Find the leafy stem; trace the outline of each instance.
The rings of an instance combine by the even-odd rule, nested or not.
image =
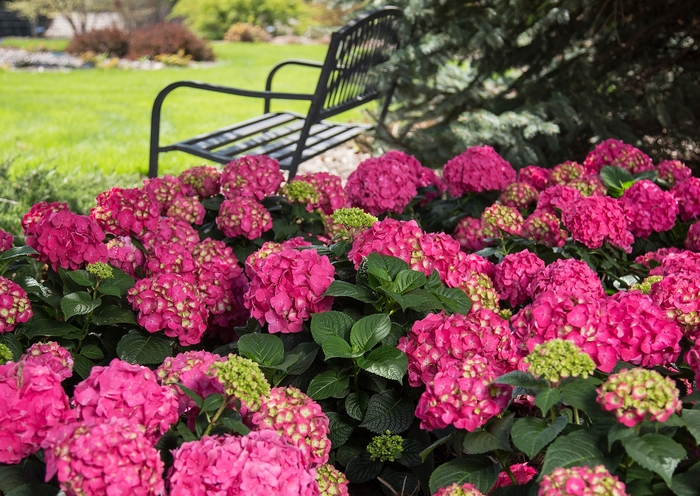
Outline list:
[[[202,435],[202,437],[207,436],[211,431],[214,425],[222,414],[227,406],[228,402],[224,400],[217,410],[214,415],[211,419],[206,429]]]

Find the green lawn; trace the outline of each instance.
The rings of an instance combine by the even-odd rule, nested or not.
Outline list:
[[[77,70],[65,73],[0,72],[0,161],[12,156],[16,173],[45,163],[68,175],[79,168],[83,172],[100,170],[106,173],[147,173],[150,114],[154,98],[163,87],[172,82],[187,79],[262,90],[269,69],[277,62],[290,57],[322,61],[327,47],[319,46],[217,43],[214,47],[218,60],[216,66],[207,68],[171,68],[155,71],[99,70]],[[262,112],[262,101],[216,94],[188,89],[178,89],[166,99],[162,116],[162,140],[172,142],[258,115]],[[273,90],[295,92],[312,92],[318,73],[317,69],[289,67],[280,71]],[[176,152],[161,155],[161,173],[177,173],[185,168],[202,163],[198,158]],[[290,109],[304,112],[308,103],[282,102],[272,109]],[[365,119],[359,110],[342,115],[347,120]]]

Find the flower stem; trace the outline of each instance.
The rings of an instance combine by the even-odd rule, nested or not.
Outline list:
[[[211,431],[214,425],[217,421],[227,406],[227,402],[228,401],[224,400],[221,405],[218,409],[215,414],[212,418],[202,436],[203,437],[209,434]]]
[[[576,425],[580,425],[579,411],[578,410],[576,407],[573,407],[574,422]]]

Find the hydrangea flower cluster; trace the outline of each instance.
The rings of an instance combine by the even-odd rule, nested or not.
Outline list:
[[[15,361],[14,360],[14,356],[12,351],[9,347],[4,344],[0,343],[0,365],[3,365],[9,362]]]
[[[566,185],[579,191],[584,196],[602,196],[607,194],[607,189],[605,185],[598,175],[589,174],[573,180]]]
[[[624,168],[632,174],[636,174],[644,171],[653,169],[653,163],[650,157],[638,149],[633,146],[616,139],[607,139],[598,144],[586,157],[583,165],[589,173],[599,173],[603,166],[609,165]]]
[[[302,174],[295,176],[294,181],[302,181],[311,184],[319,196],[317,202],[311,204],[313,209],[320,209],[324,214],[329,215],[338,209],[347,207],[350,200],[342,185],[342,177],[324,172],[315,172],[317,173]]]
[[[252,422],[260,430],[270,429],[275,431],[285,438],[289,443],[297,447],[302,451],[305,465],[313,468],[317,468],[328,462],[331,447],[331,443],[328,437],[330,431],[328,418],[317,403],[299,390],[293,387],[278,387],[272,389],[262,403],[258,412],[253,415]]]
[[[141,250],[134,246],[130,237],[122,236],[118,236],[108,241],[106,245],[108,253],[107,256],[109,264],[121,270],[131,277],[136,278],[143,269],[145,264],[145,256]]]
[[[583,196],[578,190],[570,186],[556,185],[546,189],[539,194],[536,209],[536,211],[542,211],[557,215],[566,208],[570,204],[578,202]]]
[[[183,245],[175,243],[170,244],[160,243],[154,246],[152,253],[147,257],[146,266],[146,274],[149,276],[155,276],[159,274],[179,274],[186,278],[188,282],[193,283],[193,272],[195,271],[196,265],[190,249]]]
[[[511,398],[512,388],[504,385],[494,384],[493,381],[500,375],[489,362],[489,360],[479,355],[473,355],[457,363],[451,363],[437,373],[431,382],[427,384],[425,392],[421,396],[415,414],[421,421],[421,428],[426,430],[443,429],[450,425],[472,432],[491,418],[500,414]]]
[[[692,170],[679,160],[666,160],[657,164],[656,169],[658,173],[658,178],[667,182],[672,186],[688,179],[692,176]]]
[[[516,173],[512,166],[505,160],[490,146],[474,146],[448,161],[445,165],[443,171],[443,177],[451,196],[460,196],[467,193],[494,190],[502,190],[516,180]]]
[[[486,208],[482,214],[481,218],[485,237],[502,237],[504,233],[518,236],[522,234],[524,220],[521,214],[514,208],[495,203]]]
[[[467,217],[463,217],[458,223],[452,235],[459,243],[462,249],[466,251],[477,251],[482,249],[485,247],[482,221],[480,218]]]
[[[252,198],[241,196],[226,200],[221,205],[219,213],[216,219],[216,223],[218,227],[226,236],[231,238],[242,235],[251,240],[259,237],[265,232],[272,229],[272,219],[270,214],[265,207]]]
[[[635,283],[630,286],[629,291],[639,291],[643,294],[648,295],[651,291],[653,284],[662,280],[664,276],[650,276],[646,278],[640,283]]]
[[[482,308],[491,310],[495,312],[499,311],[499,303],[500,296],[494,287],[491,279],[485,274],[472,270],[465,271],[457,270],[458,277],[453,277],[456,273],[450,271],[448,278],[445,282],[447,286],[462,289],[467,295],[472,302],[472,311],[476,311]]]
[[[169,175],[165,176],[146,179],[143,184],[142,189],[148,193],[151,198],[157,201],[160,205],[160,213],[165,214],[172,205],[176,199],[186,196],[186,189],[179,178]]]
[[[417,193],[417,186],[412,167],[407,162],[390,155],[370,158],[360,163],[355,171],[348,177],[345,189],[352,205],[361,208],[373,215],[377,215],[387,212],[401,213]]]
[[[290,201],[306,205],[306,210],[310,212],[314,209],[313,205],[319,203],[319,195],[314,186],[308,182],[292,180],[292,181],[284,185],[280,189],[280,193]]]
[[[566,161],[553,168],[550,177],[550,183],[553,185],[566,185],[576,179],[583,177],[586,172],[584,166],[574,161]]]
[[[538,496],[627,496],[625,484],[619,480],[617,476],[613,476],[602,464],[593,468],[587,467],[555,468],[551,474],[545,475],[540,485]]]
[[[316,470],[305,466],[301,451],[288,443],[273,430],[252,431],[244,437],[225,436],[218,438],[206,436],[200,440],[185,443],[174,452],[174,460],[169,479],[171,496],[205,496],[211,494],[241,494],[279,496],[292,494],[302,496],[319,496],[320,492],[316,479]]]
[[[22,459],[38,451],[48,432],[51,428],[60,424],[65,414],[70,411],[69,400],[61,384],[61,378],[46,366],[10,362],[0,366],[0,463],[9,464],[19,463]]]
[[[35,235],[34,227],[45,217],[51,213],[65,211],[69,211],[70,209],[68,203],[58,202],[53,202],[49,203],[45,202],[40,202],[33,205],[27,213],[23,217],[21,224],[25,236]]]
[[[182,172],[179,177],[180,181],[184,185],[187,196],[195,196],[202,198],[213,196],[219,193],[220,189],[220,182],[221,172],[214,166],[203,165],[190,168]]]
[[[593,373],[596,367],[590,356],[570,341],[556,338],[535,346],[533,350],[523,361],[529,365],[528,371],[537,377],[541,377],[553,384],[557,384],[563,379],[570,377],[579,377],[586,378]]]
[[[259,201],[268,196],[274,196],[284,180],[278,161],[264,155],[255,156],[249,155],[232,161],[224,167],[220,177],[221,191],[228,200],[238,197],[254,198]]]
[[[685,362],[695,374],[694,379],[696,384],[700,383],[700,343],[697,342],[689,349],[684,358]]]
[[[673,247],[667,248],[662,248],[658,250],[649,252],[639,256],[635,258],[634,262],[643,265],[648,268],[650,267],[650,262],[654,261],[660,264],[664,258],[671,254],[681,253],[680,249]]]
[[[650,275],[660,275],[665,276],[669,275],[700,274],[700,253],[698,253],[685,250],[666,254],[661,260],[661,265],[650,270]]]
[[[153,253],[156,246],[163,244],[170,245],[175,244],[180,245],[187,250],[192,250],[199,241],[199,235],[195,229],[187,222],[171,217],[164,217],[159,219],[155,228],[138,237],[141,242],[149,253]]]
[[[12,234],[0,229],[0,252],[7,251],[13,247],[14,237]]]
[[[661,306],[668,317],[673,319],[684,328],[686,334],[693,342],[697,339],[700,326],[700,283],[696,274],[686,273],[667,276],[660,281],[652,285],[649,295],[654,302]]]
[[[105,233],[96,222],[89,217],[75,214],[69,211],[47,213],[33,228],[33,232],[26,238],[26,244],[37,251],[39,260],[50,265],[57,272],[59,267],[67,269],[76,270],[86,263],[107,262],[107,248],[103,243]]]
[[[171,203],[166,212],[167,216],[192,224],[199,225],[203,223],[206,212],[204,207],[196,197],[181,197],[176,199]]]
[[[265,242],[260,249],[248,256],[245,263],[245,273],[251,280],[261,268],[264,263],[264,261],[269,255],[288,249],[296,249],[300,247],[312,246],[310,242],[305,241],[302,237],[296,237],[281,243],[269,242]]]
[[[504,205],[521,210],[526,208],[533,203],[537,201],[538,191],[532,186],[526,183],[515,182],[510,184],[504,189],[499,198],[499,202]]]
[[[514,464],[510,466],[510,471],[515,478],[518,485],[527,484],[537,473],[536,469],[530,466],[526,463],[521,463],[519,464]],[[513,483],[506,471],[503,471],[499,473],[496,483],[493,488],[494,490],[500,487],[511,486]]]
[[[98,195],[96,199],[97,205],[90,210],[90,217],[96,221],[105,231],[116,236],[140,236],[150,231],[154,231],[157,227],[160,216],[161,205],[146,192],[139,189],[131,189],[113,188]]]
[[[124,418],[115,417],[101,421],[75,422],[52,430],[44,443],[47,466],[46,481],[50,480],[57,474],[60,486],[67,496],[96,496],[110,494],[128,494],[136,496],[158,496],[164,492],[164,482],[162,476],[164,465],[158,452],[144,434],[143,426]]]
[[[367,452],[370,454],[370,459],[374,461],[377,460],[381,462],[389,461],[394,462],[396,459],[400,458],[403,452],[403,445],[404,439],[399,435],[392,435],[390,431],[385,432],[387,433],[378,436],[374,436],[366,448]]]
[[[264,399],[270,396],[270,386],[257,363],[241,356],[230,354],[226,361],[217,361],[212,364],[211,371],[216,379],[222,384],[225,393],[229,398],[239,400],[241,404],[240,412],[244,415],[250,412],[258,412]]]
[[[19,285],[12,281],[0,276],[0,334],[13,331],[16,325],[20,323],[27,322],[33,315],[31,304],[25,291]]]
[[[564,246],[568,234],[561,227],[560,221],[558,217],[552,213],[542,210],[537,210],[526,218],[523,225],[523,236],[536,242],[542,244],[551,248]]]
[[[672,194],[664,191],[651,181],[647,180],[642,180],[635,183],[625,191],[620,201],[625,212],[630,222],[630,230],[635,236],[645,238],[653,232],[662,232],[673,228],[678,214],[678,205]]]
[[[178,420],[178,401],[172,388],[160,385],[154,372],[145,366],[130,364],[115,357],[108,366],[94,366],[88,378],[77,385],[74,392],[73,401],[77,418],[81,420],[104,419],[115,417],[124,418],[142,425],[145,429],[145,436],[154,442]]]
[[[597,401],[604,410],[613,412],[620,423],[628,427],[632,427],[645,420],[655,421],[663,423],[674,413],[681,410],[682,404],[679,398],[679,392],[672,380],[655,371],[641,368],[626,369],[610,376],[597,390]]]
[[[177,337],[182,346],[187,346],[199,343],[202,335],[205,331],[208,317],[208,309],[202,304],[196,289],[192,283],[181,275],[172,273],[162,273],[149,278],[140,279],[127,293],[127,299],[134,310],[138,312],[137,322],[149,332],[153,333],[163,330],[168,337]]]
[[[311,314],[330,310],[334,298],[322,296],[334,279],[335,270],[328,257],[319,255],[316,250],[299,250],[288,249],[270,255],[265,258],[261,268],[252,277],[249,290],[245,296],[245,305],[251,312],[251,316],[257,319],[262,326],[267,321],[269,332],[295,333],[301,331],[303,322],[309,319]]]
[[[540,167],[533,165],[528,165],[518,171],[517,182],[526,183],[532,186],[539,191],[545,190],[550,184],[551,169]]]
[[[381,254],[394,256],[407,262],[415,270],[421,270],[421,262],[424,256],[419,244],[419,239],[425,234],[414,220],[408,221],[401,221],[387,217],[383,220],[375,223],[367,230],[359,234],[354,240],[352,249],[348,253],[348,259],[353,261],[355,268],[359,268],[363,258],[374,252]]]
[[[317,481],[320,493],[320,496],[349,496],[348,481],[344,474],[332,465],[328,464],[325,464],[317,469]]]
[[[525,302],[531,295],[529,287],[531,283],[545,266],[544,261],[531,252],[525,250],[517,253],[506,255],[500,263],[496,265],[495,277],[494,281],[502,299],[508,300],[512,307],[514,307]]]
[[[452,485],[440,488],[433,496],[484,496],[475,486],[469,483],[465,483],[460,485],[457,483],[452,484]]]
[[[684,242],[684,247],[689,250],[696,252],[700,252],[700,222],[694,222],[690,227],[687,234],[686,238]]]
[[[56,374],[62,379],[66,379],[72,376],[74,360],[70,352],[56,342],[50,341],[45,343],[35,343],[27,349],[20,359],[20,361],[30,366],[39,365],[47,366],[50,370]]]
[[[552,291],[556,293],[565,293],[584,294],[602,298],[605,294],[602,284],[596,273],[583,261],[574,259],[560,259],[552,263],[538,273],[529,287],[533,297],[541,293],[548,291]]]
[[[574,240],[581,242],[590,249],[596,249],[601,247],[605,241],[629,253],[633,250],[631,246],[635,238],[629,230],[629,224],[623,208],[618,201],[609,197],[596,196],[594,197],[584,197],[577,201],[567,205],[562,212],[562,220],[564,225],[571,234]]]
[[[415,157],[398,150],[391,150],[383,156],[407,164],[411,173],[409,178],[415,182],[417,188],[424,188],[430,186],[434,186],[440,194],[446,190],[446,186],[440,177],[436,174],[434,170],[423,166]],[[432,198],[429,194],[428,199]]]
[[[101,262],[95,262],[97,263],[88,264],[86,267],[86,271],[94,276],[99,280],[111,279],[114,278],[114,268],[108,264]]]
[[[670,191],[676,199],[678,203],[679,213],[682,220],[687,222],[700,216],[700,178],[690,177],[684,181],[677,183]]]

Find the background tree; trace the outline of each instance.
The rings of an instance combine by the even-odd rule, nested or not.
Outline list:
[[[110,10],[112,3],[108,0],[15,0],[5,5],[8,9],[16,12],[27,19],[34,25],[40,16],[52,17],[61,14],[70,25],[74,33],[78,34],[86,32],[88,20],[88,14],[91,12]]]
[[[700,0],[481,0],[466,2],[455,0],[399,0],[393,2],[404,9],[404,44],[390,68],[398,79],[397,104],[382,135],[383,139],[418,156],[426,164],[438,166],[467,147],[478,144],[490,144],[516,166],[535,164],[552,166],[566,159],[582,159],[596,142],[613,136],[640,147],[657,159],[676,157],[697,169],[700,165]]]

